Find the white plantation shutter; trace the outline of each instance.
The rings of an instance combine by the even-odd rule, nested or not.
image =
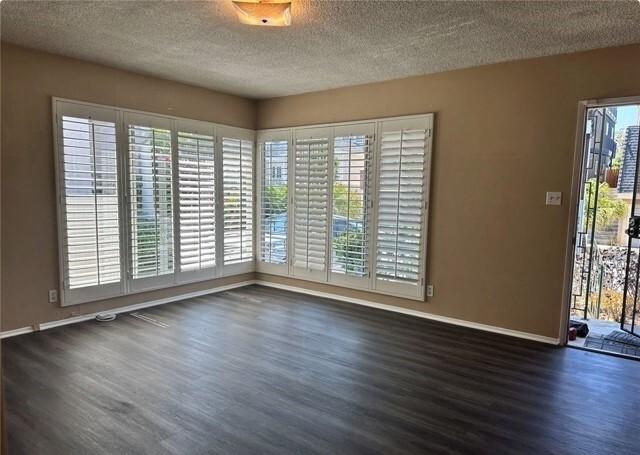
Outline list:
[[[268,272],[281,271],[287,272],[288,262],[288,249],[289,175],[288,168],[289,156],[289,138],[279,133],[263,135],[258,139],[260,154],[259,191],[259,257],[258,265],[260,270]]]
[[[138,114],[127,114],[124,119],[127,130],[128,153],[130,226],[130,248],[132,289],[137,290],[154,287],[173,281],[174,265],[173,202],[173,177],[171,133],[172,124],[169,119]]]
[[[361,124],[350,126],[336,127],[334,131],[333,163],[331,265],[331,278],[333,282],[363,287],[369,287],[369,247],[370,225],[369,221],[370,209],[371,153],[375,124]]]
[[[326,276],[328,220],[329,184],[329,147],[331,139],[331,128],[320,128],[316,129],[302,129],[296,132],[294,181],[293,266],[294,274],[299,276],[316,277]]]
[[[377,208],[376,275],[376,289],[414,297],[422,297],[424,287],[424,270],[426,223],[426,203],[428,195],[428,178],[430,123],[431,117],[416,119],[394,120],[382,122],[380,129],[380,145]]]
[[[63,290],[62,305],[68,305],[117,295],[123,292],[122,283],[120,253],[120,225],[118,187],[118,165],[116,131],[117,112],[113,110],[96,108],[59,101],[56,105],[57,119],[57,163],[60,200],[61,228],[60,234]]]
[[[235,132],[230,128],[226,128],[220,133],[222,146],[223,171],[224,235],[224,266],[245,263],[246,267],[226,268],[225,274],[230,270],[249,270],[253,263],[253,139],[250,133],[239,130]]]
[[[120,295],[258,270],[416,299],[423,299],[427,248],[426,242],[433,115],[427,115],[258,132],[258,223],[254,234],[254,131],[202,122],[104,107],[54,98],[56,171],[57,178],[61,291],[62,305],[72,305]],[[258,242],[258,253],[254,251],[254,235]]]
[[[212,133],[213,128],[204,124],[200,128],[192,126],[186,122],[178,122],[177,129],[178,173],[179,246],[180,272],[192,277],[213,277],[216,260],[216,230],[215,217],[216,203],[214,150],[215,146],[215,139]]]

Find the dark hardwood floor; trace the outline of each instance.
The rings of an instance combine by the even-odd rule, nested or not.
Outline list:
[[[391,453],[640,454],[640,362],[571,349],[562,349],[349,304],[257,286],[250,287],[148,309],[107,323],[87,322],[8,339],[3,342],[4,379],[10,454],[307,454]]]

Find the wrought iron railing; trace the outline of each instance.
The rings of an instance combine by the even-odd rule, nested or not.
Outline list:
[[[592,247],[594,249],[593,254],[591,278],[590,283],[589,296],[586,305],[586,315],[585,319],[597,319],[599,318],[605,270],[604,262],[603,261],[601,251],[596,241],[594,240]]]
[[[602,292],[606,269],[600,248],[596,240],[592,242],[588,242],[589,236],[587,232],[578,233],[574,266],[574,286],[572,292],[572,299],[571,306],[572,312],[580,315],[585,319],[598,318],[600,313],[600,305],[602,297]]]

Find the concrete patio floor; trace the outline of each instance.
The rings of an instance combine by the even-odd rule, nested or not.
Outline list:
[[[614,321],[596,320],[598,319],[583,320],[580,316],[572,315],[570,319],[587,323],[589,327],[589,333],[588,337],[596,338],[605,337],[613,332],[628,333],[620,330],[620,323]],[[576,340],[568,341],[568,345],[576,347],[586,347],[589,349],[606,352],[616,352],[608,349],[599,349],[593,346],[593,342],[590,346],[585,346],[587,337],[577,337]],[[640,356],[633,356],[637,358],[640,358]]]

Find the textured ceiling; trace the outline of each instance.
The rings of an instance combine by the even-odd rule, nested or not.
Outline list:
[[[229,0],[200,2],[184,1],[5,1],[1,5],[1,31],[3,40],[38,49],[253,98],[265,98],[384,80],[504,61],[640,42],[640,3],[635,0],[618,2],[598,1],[435,2],[427,1],[323,1],[293,0],[293,25],[287,28],[253,27],[239,24]]]

